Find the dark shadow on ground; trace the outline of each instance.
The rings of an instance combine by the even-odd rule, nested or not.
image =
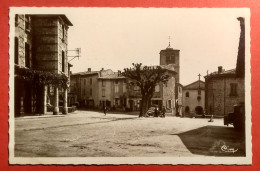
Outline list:
[[[177,134],[181,139],[184,144],[191,153],[200,155],[215,156],[245,156],[245,136],[244,132],[240,132],[235,130],[233,127],[219,126],[207,126],[189,131],[183,133]],[[173,135],[177,135],[175,134],[170,134]]]

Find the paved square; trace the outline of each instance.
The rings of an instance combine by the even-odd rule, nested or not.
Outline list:
[[[15,157],[109,157],[148,157],[195,156],[245,156],[245,139],[243,134],[235,131],[232,126],[227,127],[223,125],[223,119],[215,119],[214,122],[208,122],[208,119],[171,117],[161,118],[138,118],[137,116],[122,114],[107,114],[107,116],[100,112],[82,111],[78,111],[68,115],[53,117],[27,117],[15,119]],[[236,152],[224,151],[223,144],[229,148],[235,148]]]

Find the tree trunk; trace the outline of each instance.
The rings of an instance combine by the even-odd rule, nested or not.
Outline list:
[[[147,96],[143,95],[142,98],[142,103],[141,104],[139,117],[144,117],[149,107],[149,96]]]

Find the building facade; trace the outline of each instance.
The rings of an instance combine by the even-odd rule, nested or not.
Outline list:
[[[206,98],[205,105],[207,113],[213,115],[218,116],[222,116],[222,117],[230,112],[233,112],[233,106],[240,103],[245,103],[245,27],[244,18],[241,17],[237,18],[240,23],[240,27],[241,31],[240,34],[238,51],[237,58],[236,67],[237,68],[225,71],[221,66],[218,67],[218,71],[212,73],[205,76],[205,96]]]
[[[80,103],[81,107],[85,107],[89,108],[89,105],[86,105],[89,100],[93,100],[93,104],[94,108],[101,108],[105,105],[111,108],[121,110],[119,109],[130,111],[139,111],[141,103],[141,93],[139,87],[134,85],[130,85],[130,80],[122,76],[118,73],[116,73],[109,69],[107,70],[95,71],[93,72],[90,68],[87,72],[83,72],[72,74],[71,79],[71,93],[75,95]],[[180,108],[177,110],[181,109],[182,96],[182,88],[178,86],[174,86],[179,82],[179,50],[175,50],[169,46],[165,50],[160,51],[160,66],[166,69],[167,73],[170,77],[167,84],[160,83],[155,87],[155,91],[153,96],[151,100],[151,105],[158,105],[161,109],[164,105],[168,111],[170,111],[175,114],[178,113],[175,108],[176,104],[176,98]],[[85,82],[88,83],[91,78],[92,80],[92,85],[83,83]],[[158,67],[156,66],[148,66],[151,67]],[[87,96],[90,94],[93,96]]]
[[[183,87],[183,113],[184,115],[197,114],[204,114],[205,106],[205,84],[203,81],[199,80],[197,81],[196,81]]]
[[[69,82],[69,66],[67,56],[67,37],[68,28],[73,25],[66,16],[61,14],[59,15],[33,15],[15,14],[15,21],[14,59],[15,69],[15,116],[20,116],[26,113],[32,113],[43,114],[47,112],[47,106],[48,104],[53,106],[53,114],[59,114],[59,97],[62,97],[62,111],[65,115],[68,111],[67,106],[67,90]]]
[[[170,46],[170,41],[169,44],[167,48],[160,51],[160,65],[165,65],[172,64],[174,68],[174,69],[177,73],[175,77],[176,83],[179,83],[180,79],[180,59],[179,61],[180,54],[180,50],[174,49]]]
[[[205,86],[206,94],[206,103],[205,103],[207,111],[208,114],[218,116],[223,116],[231,112],[233,112],[233,107],[235,104],[239,104],[240,102],[244,102],[245,95],[244,86],[244,78],[237,77],[235,69],[229,70],[226,71],[221,68],[223,67],[219,67],[217,72],[214,72],[206,76],[205,75],[206,88]]]
[[[116,109],[120,110],[126,107],[126,81],[125,77],[121,76],[116,72],[114,72],[110,69],[104,70],[103,68],[99,71],[91,71],[91,67],[85,72],[75,73],[71,75],[71,86],[70,93],[75,94],[79,103],[80,107],[90,109],[101,109],[105,106],[112,109]]]

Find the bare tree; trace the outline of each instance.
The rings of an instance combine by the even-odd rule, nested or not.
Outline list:
[[[156,85],[160,83],[166,83],[170,77],[167,73],[167,69],[160,66],[144,66],[143,67],[141,63],[136,63],[135,65],[133,62],[133,68],[125,68],[123,73],[121,74],[130,80],[130,84],[138,86],[140,89],[142,99],[140,107],[140,112],[139,117],[143,117],[148,109],[149,105],[154,94]]]

